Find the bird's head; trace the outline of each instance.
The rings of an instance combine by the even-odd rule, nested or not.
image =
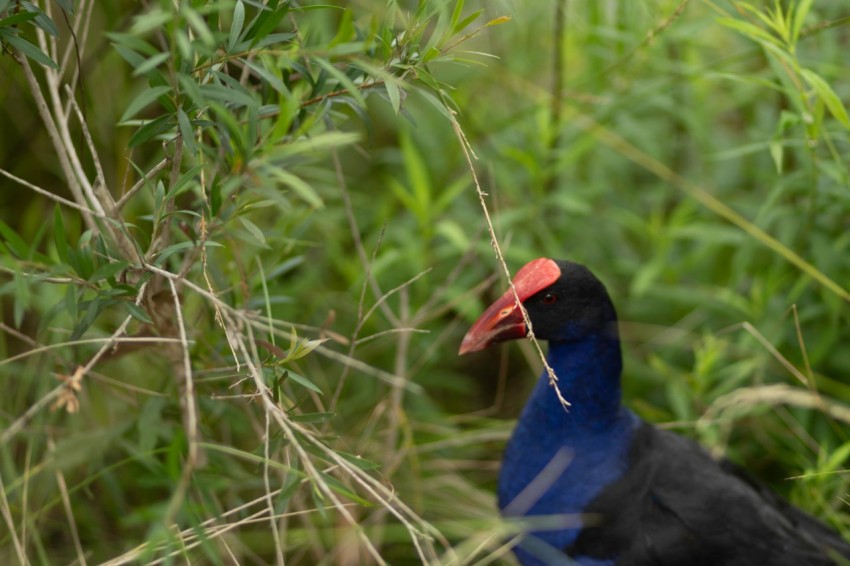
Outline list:
[[[575,342],[592,335],[609,334],[616,337],[616,313],[604,285],[584,266],[569,261],[540,258],[528,263],[519,270],[513,278],[514,286],[520,301],[527,312],[537,339],[561,342]],[[465,335],[459,351],[460,355],[485,349],[495,343],[526,337],[529,332],[512,290],[509,289],[486,310]]]

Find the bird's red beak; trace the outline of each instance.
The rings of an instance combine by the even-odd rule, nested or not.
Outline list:
[[[459,355],[482,350],[495,343],[525,337],[527,333],[527,328],[523,319],[522,312],[511,289],[508,289],[501,297],[491,304],[465,335],[459,350]],[[561,272],[556,262],[547,258],[539,258],[528,263],[519,270],[513,279],[514,286],[521,303],[556,282],[561,277]]]

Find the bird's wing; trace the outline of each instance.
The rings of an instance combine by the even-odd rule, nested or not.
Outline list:
[[[603,490],[586,509],[586,524],[576,541],[565,550],[571,556],[613,559],[618,565],[704,565],[835,565],[829,553],[850,557],[850,546],[825,525],[792,506],[729,463],[718,463],[694,442],[644,424],[635,433],[631,450],[629,468],[621,478]]]

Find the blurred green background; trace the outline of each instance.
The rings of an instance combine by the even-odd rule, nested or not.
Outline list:
[[[459,360],[455,352],[467,327],[505,286],[461,138],[465,136],[497,237],[511,271],[539,255],[584,262],[606,283],[620,314],[625,356],[624,396],[645,419],[676,430],[737,461],[796,503],[848,534],[847,480],[850,356],[850,194],[848,129],[850,13],[842,0],[665,1],[568,2],[564,0],[283,2],[24,2],[0,0],[0,243],[0,480],[0,562],[63,563],[186,562],[219,564],[510,563],[510,526],[499,521],[493,493],[502,448],[541,364],[528,343],[513,344]],[[15,179],[84,205],[73,185],[97,187],[98,169],[120,209],[94,220]],[[41,96],[61,139],[52,138],[37,105]],[[109,338],[122,327],[123,335],[148,341],[116,343]],[[72,95],[88,128],[84,130],[69,100]]]

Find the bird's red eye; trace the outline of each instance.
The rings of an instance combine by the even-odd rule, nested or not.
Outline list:
[[[556,302],[557,300],[557,295],[556,295],[552,293],[548,293],[544,295],[542,299],[544,304],[552,304]]]

